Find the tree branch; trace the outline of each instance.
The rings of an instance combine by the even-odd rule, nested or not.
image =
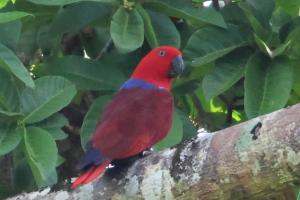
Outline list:
[[[212,0],[213,7],[217,10],[220,10],[219,0]]]
[[[116,172],[109,170],[99,179],[93,183],[82,187],[74,191],[60,191],[47,194],[42,197],[40,192],[27,194],[12,198],[10,200],[44,199],[48,200],[57,199],[154,199],[203,199],[207,200],[214,199],[288,199],[292,193],[289,186],[300,181],[300,103],[298,105],[269,114],[214,133],[202,134],[190,141],[184,142],[175,148],[152,154],[135,162],[132,166]],[[253,130],[258,137],[256,141],[252,139]],[[263,125],[259,128],[255,128],[259,122]]]

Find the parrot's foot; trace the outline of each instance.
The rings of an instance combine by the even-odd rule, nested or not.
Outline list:
[[[153,151],[153,148],[150,148],[146,150],[141,153],[142,155],[142,157],[144,157],[148,156],[153,153],[154,149]]]

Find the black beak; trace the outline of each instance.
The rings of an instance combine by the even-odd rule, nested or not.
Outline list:
[[[183,73],[184,68],[185,68],[183,60],[181,55],[177,56],[172,62],[172,65],[169,72],[169,78],[175,78],[179,75]]]

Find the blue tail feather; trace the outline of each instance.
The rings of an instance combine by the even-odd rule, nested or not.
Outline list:
[[[91,145],[91,143],[88,143],[86,147],[86,151],[82,159],[80,160],[79,165],[80,170],[84,170],[90,167],[91,166],[95,165],[96,166],[100,165],[102,163],[107,160],[104,156],[102,156],[100,152]]]

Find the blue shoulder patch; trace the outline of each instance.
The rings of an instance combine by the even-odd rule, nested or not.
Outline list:
[[[152,89],[160,89],[160,88],[153,84],[145,81],[144,80],[134,79],[130,79],[128,80],[122,85],[120,89],[130,89],[135,88]]]

